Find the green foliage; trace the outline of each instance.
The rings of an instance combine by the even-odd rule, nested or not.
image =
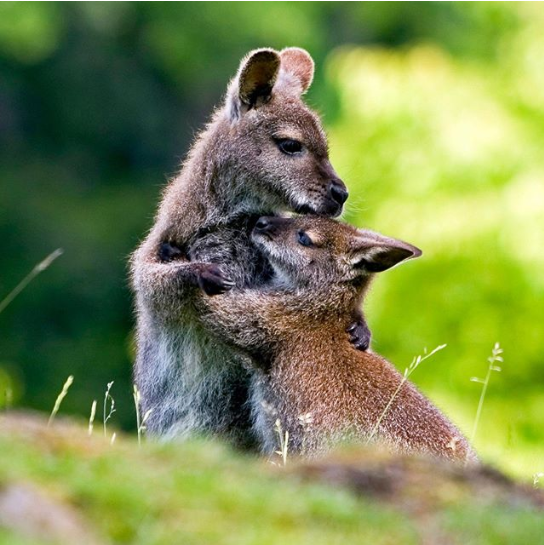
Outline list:
[[[32,482],[39,492],[76,510],[89,529],[105,543],[158,545],[176,543],[233,545],[297,543],[311,545],[366,542],[381,545],[448,542],[452,544],[517,545],[541,542],[542,515],[522,501],[507,506],[481,493],[467,496],[462,485],[454,481],[419,487],[410,493],[414,506],[394,499],[391,504],[367,497],[356,497],[343,488],[303,482],[297,478],[296,469],[287,472],[262,461],[230,452],[223,446],[210,442],[189,442],[182,445],[145,443],[140,449],[136,439],[122,437],[112,446],[98,433],[88,438],[85,428],[66,427],[60,422],[48,429],[37,420],[20,418],[2,421],[9,431],[0,431],[0,498],[5,486]],[[12,533],[0,530],[0,544],[28,543]],[[404,471],[400,463],[394,471],[402,481]],[[436,490],[444,509],[436,510]]]
[[[544,138],[541,116],[527,113],[544,111],[544,96],[540,90],[544,71],[532,62],[535,49],[544,45],[540,30],[544,21],[541,13],[526,6],[517,9],[519,31],[501,38],[502,55],[494,60],[455,59],[436,45],[426,44],[398,50],[379,48],[348,48],[333,54],[328,65],[329,76],[339,90],[342,112],[332,131],[333,162],[352,186],[346,219],[410,241],[424,250],[423,258],[377,280],[368,304],[368,314],[375,337],[375,348],[400,366],[421,347],[446,342],[448,347],[436,362],[414,375],[414,380],[469,432],[480,392],[468,378],[485,373],[485,357],[498,339],[505,352],[503,374],[494,377],[476,447],[509,469],[530,474],[540,468],[524,466],[529,450],[542,457],[543,430],[538,415],[544,408],[544,401],[538,379],[542,374],[542,309],[544,305],[544,284],[538,271],[543,267],[544,225]]]
[[[0,299],[7,295],[44,255],[61,246],[66,252],[0,315],[0,406],[8,389],[15,404],[51,411],[61,381],[70,374],[76,378],[61,410],[87,416],[93,399],[100,399],[108,382],[115,381],[116,423],[134,429],[135,421],[131,396],[132,318],[125,260],[151,223],[161,186],[176,171],[193,135],[221,96],[242,55],[253,47],[298,45],[309,49],[317,62],[317,77],[308,99],[323,112],[330,135],[333,164],[352,190],[345,219],[412,242],[424,249],[424,257],[379,277],[366,305],[374,336],[374,348],[403,368],[424,348],[446,343],[449,347],[411,378],[469,433],[475,414],[480,390],[468,379],[485,374],[488,351],[499,340],[506,356],[502,374],[495,375],[487,393],[476,446],[487,457],[528,479],[542,469],[543,448],[542,337],[544,198],[544,88],[542,11],[539,5],[490,2],[462,3],[287,2],[271,3],[58,3],[6,2],[0,8]]]
[[[0,485],[12,482],[32,482],[79,507],[89,521],[92,528],[115,543],[146,544],[195,543],[240,544],[267,543],[328,544],[334,542],[354,542],[363,534],[377,544],[416,543],[413,525],[407,518],[388,508],[357,500],[347,492],[314,485],[303,485],[291,479],[280,479],[259,461],[234,455],[218,445],[209,443],[161,446],[148,444],[142,449],[138,449],[136,440],[120,440],[112,447],[98,436],[90,438],[72,432],[70,441],[52,434],[47,440],[41,433],[41,441],[15,440],[4,435],[0,437]],[[41,450],[46,444],[50,450],[46,458]],[[0,543],[12,543],[10,535],[3,541],[0,533]]]

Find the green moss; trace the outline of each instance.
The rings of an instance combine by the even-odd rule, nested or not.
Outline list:
[[[234,454],[219,445],[207,443],[176,445],[145,444],[141,449],[132,439],[121,439],[112,447],[97,437],[70,443],[48,441],[46,446],[0,435],[0,479],[4,482],[31,481],[44,490],[52,490],[80,510],[99,534],[109,537],[114,543],[149,544],[193,543],[244,544],[306,543],[311,545],[354,542],[363,534],[373,543],[416,543],[416,534],[411,522],[394,511],[357,499],[345,490],[334,490],[323,486],[302,484],[260,461]]]
[[[544,544],[544,520],[541,514],[530,512],[519,512],[513,505],[511,509],[495,506],[484,508],[471,506],[460,506],[449,511],[444,518],[444,526],[451,535],[455,536],[454,544],[465,545],[508,545],[516,543],[523,544]]]
[[[29,483],[74,507],[105,542],[150,545],[190,544],[260,545],[292,543],[314,545],[338,543],[418,544],[424,535],[427,540],[446,535],[451,543],[501,543],[516,544],[537,543],[543,526],[541,515],[520,505],[509,508],[479,502],[447,505],[440,512],[409,515],[407,511],[367,498],[359,498],[344,489],[303,482],[296,475],[261,460],[231,452],[220,444],[204,442],[165,445],[146,443],[140,448],[134,438],[119,437],[113,446],[98,435],[89,438],[81,428],[65,428],[58,424],[50,430],[33,423],[29,432],[23,420],[20,425],[11,423],[0,435],[0,483]],[[0,532],[0,544],[23,545],[29,544],[14,534]]]

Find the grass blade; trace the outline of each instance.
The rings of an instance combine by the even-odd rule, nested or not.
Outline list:
[[[56,400],[48,421],[48,426],[50,426],[54,419],[58,411],[63,400],[67,394],[69,389],[72,384],[74,379],[73,375],[70,375],[65,382],[61,391]]]
[[[17,297],[36,276],[46,269],[63,253],[63,249],[57,249],[49,255],[42,261],[35,266],[30,273],[22,279],[19,283],[0,303],[0,313],[4,311],[7,306]]]
[[[402,378],[397,388],[392,395],[373,428],[367,440],[369,444],[377,433],[381,423],[387,414],[403,386],[410,376],[422,362],[431,357],[440,350],[444,349],[448,345],[444,344],[438,346],[429,353],[424,352],[424,354],[416,357],[405,370]]]
[[[469,380],[482,384],[482,388],[472,432],[470,442],[473,443],[475,438],[479,423],[485,398],[492,372],[500,372],[501,368],[495,365],[496,362],[503,362],[502,355],[503,351],[500,347],[498,342],[493,346],[492,354],[488,359],[489,364],[487,373],[485,379],[480,379],[477,377],[473,377]]]

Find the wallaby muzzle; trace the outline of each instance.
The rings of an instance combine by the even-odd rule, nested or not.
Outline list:
[[[333,178],[328,183],[321,201],[316,205],[313,203],[305,203],[295,207],[295,212],[304,215],[311,214],[329,217],[338,217],[342,212],[344,204],[348,198],[349,194],[345,185],[339,178]]]
[[[272,217],[261,217],[256,223],[253,230],[253,236],[263,236],[271,240],[280,232],[282,225],[289,221],[284,218],[276,217],[270,216]]]

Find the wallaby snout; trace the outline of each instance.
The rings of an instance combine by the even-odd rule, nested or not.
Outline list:
[[[344,204],[348,198],[349,194],[345,185],[339,178],[332,178],[321,191],[320,200],[316,202],[314,197],[310,203],[304,203],[294,207],[296,213],[304,215],[315,215],[336,218],[342,213]]]
[[[324,201],[322,205],[323,210],[317,211],[318,215],[330,216],[335,217],[341,214],[344,203],[347,201],[349,194],[346,186],[344,183],[338,176],[327,158],[320,166],[319,173],[324,180],[326,185],[325,188]]]
[[[253,236],[255,237],[264,236],[269,239],[273,239],[278,233],[282,223],[288,221],[283,218],[277,217],[261,217],[256,223],[253,230]]]
[[[321,202],[315,206],[310,206],[304,205],[297,208],[295,212],[303,214],[313,214],[328,217],[338,217],[342,212],[344,204],[348,198],[349,194],[345,185],[339,178],[333,178],[326,184],[324,193],[322,196]]]
[[[329,184],[328,192],[330,196],[330,198],[340,206],[343,206],[347,199],[349,194],[345,185],[341,180],[337,179],[333,179]]]

